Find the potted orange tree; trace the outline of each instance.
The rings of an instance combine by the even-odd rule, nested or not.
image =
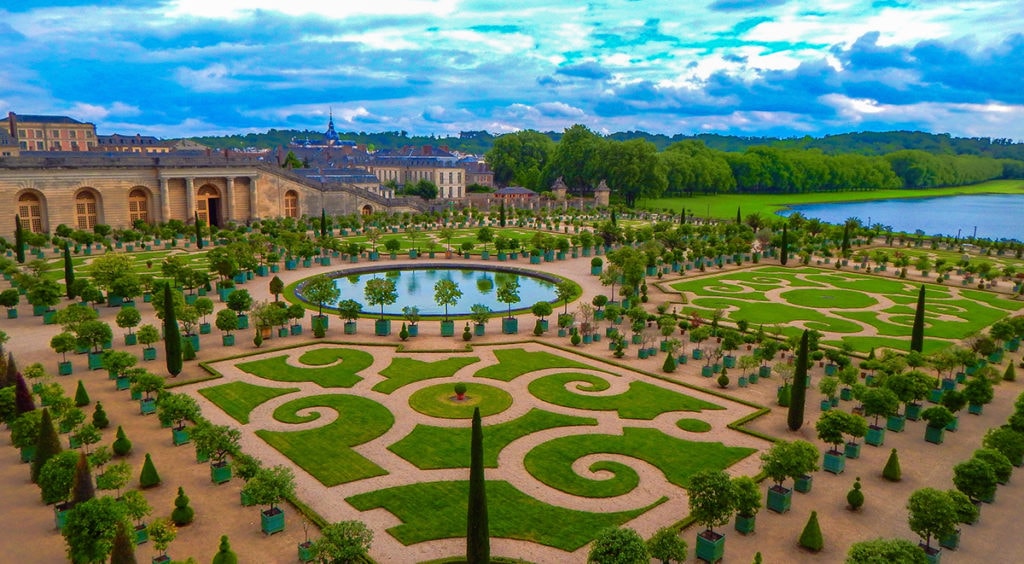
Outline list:
[[[688,488],[690,513],[695,523],[706,528],[697,534],[695,553],[697,558],[709,562],[716,562],[722,559],[724,555],[725,535],[714,531],[712,527],[727,524],[735,508],[734,493],[729,476],[723,471],[706,470],[691,475]]]
[[[269,468],[262,468],[256,471],[255,475],[246,483],[242,490],[244,495],[256,505],[267,505],[267,509],[261,510],[261,529],[264,534],[270,535],[284,530],[285,524],[285,518],[284,511],[277,506],[283,498],[294,496],[295,487],[294,475],[291,469],[285,466],[279,465]]]

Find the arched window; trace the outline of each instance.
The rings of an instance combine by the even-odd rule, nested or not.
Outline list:
[[[18,214],[22,223],[23,227],[35,233],[39,233],[43,232],[42,217],[42,203],[37,195],[30,193],[23,193],[18,200]]]
[[[361,209],[361,215],[366,216],[372,215],[373,211],[373,210],[372,206],[368,205],[364,205]]]
[[[75,204],[75,209],[77,228],[84,231],[91,231],[98,222],[97,201],[95,194],[87,190],[83,190],[76,195]]]
[[[290,190],[284,194],[284,217],[298,218],[299,214],[298,195],[296,191]]]
[[[148,214],[148,196],[145,190],[139,189],[133,189],[129,194],[129,206],[130,222],[134,225],[135,222],[140,220],[144,222],[148,223],[149,219]]]

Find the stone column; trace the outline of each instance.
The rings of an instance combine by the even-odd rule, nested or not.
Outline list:
[[[186,223],[194,218],[196,210],[196,195],[194,185],[194,179],[190,176],[185,178],[186,190],[186,216],[185,220]]]
[[[229,222],[233,220],[233,211],[235,199],[234,198],[234,177],[228,176],[225,181],[225,200],[226,202],[224,212],[224,218],[225,222]]]
[[[249,177],[250,185],[249,197],[250,195],[249,209],[250,221],[255,221],[259,219],[258,206],[258,196],[257,177],[253,176]]]
[[[160,176],[159,181],[159,191],[161,215],[161,221],[165,223],[170,220],[170,203],[169,196],[168,179]]]

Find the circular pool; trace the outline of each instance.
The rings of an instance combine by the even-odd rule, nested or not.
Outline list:
[[[499,301],[496,296],[498,285],[507,280],[518,280],[520,302],[511,305],[513,310],[529,308],[538,301],[554,302],[557,298],[555,287],[560,279],[555,276],[523,269],[479,266],[470,268],[453,265],[438,265],[430,267],[420,267],[408,265],[403,267],[383,268],[378,266],[353,268],[329,274],[341,293],[340,300],[352,299],[363,304],[363,312],[367,314],[380,314],[380,307],[367,304],[365,293],[366,282],[374,278],[387,278],[395,283],[398,299],[394,304],[384,306],[384,314],[401,316],[404,306],[417,306],[421,316],[445,316],[445,308],[436,304],[434,298],[436,282],[443,280],[452,280],[463,294],[456,304],[448,307],[448,316],[465,316],[471,313],[471,305],[484,304],[497,313],[508,311],[508,305]],[[308,303],[302,294],[302,283],[296,289],[296,295]]]

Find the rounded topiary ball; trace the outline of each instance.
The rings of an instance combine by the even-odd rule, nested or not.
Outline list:
[[[863,492],[861,490],[862,486],[859,477],[857,477],[852,489],[848,493],[846,497],[850,509],[854,511],[858,510],[863,506],[865,499]]]
[[[175,525],[181,526],[190,524],[194,519],[194,510],[189,506],[190,498],[186,496],[183,488],[179,486],[178,490],[178,494],[174,501],[175,509],[172,511],[171,518]]]

